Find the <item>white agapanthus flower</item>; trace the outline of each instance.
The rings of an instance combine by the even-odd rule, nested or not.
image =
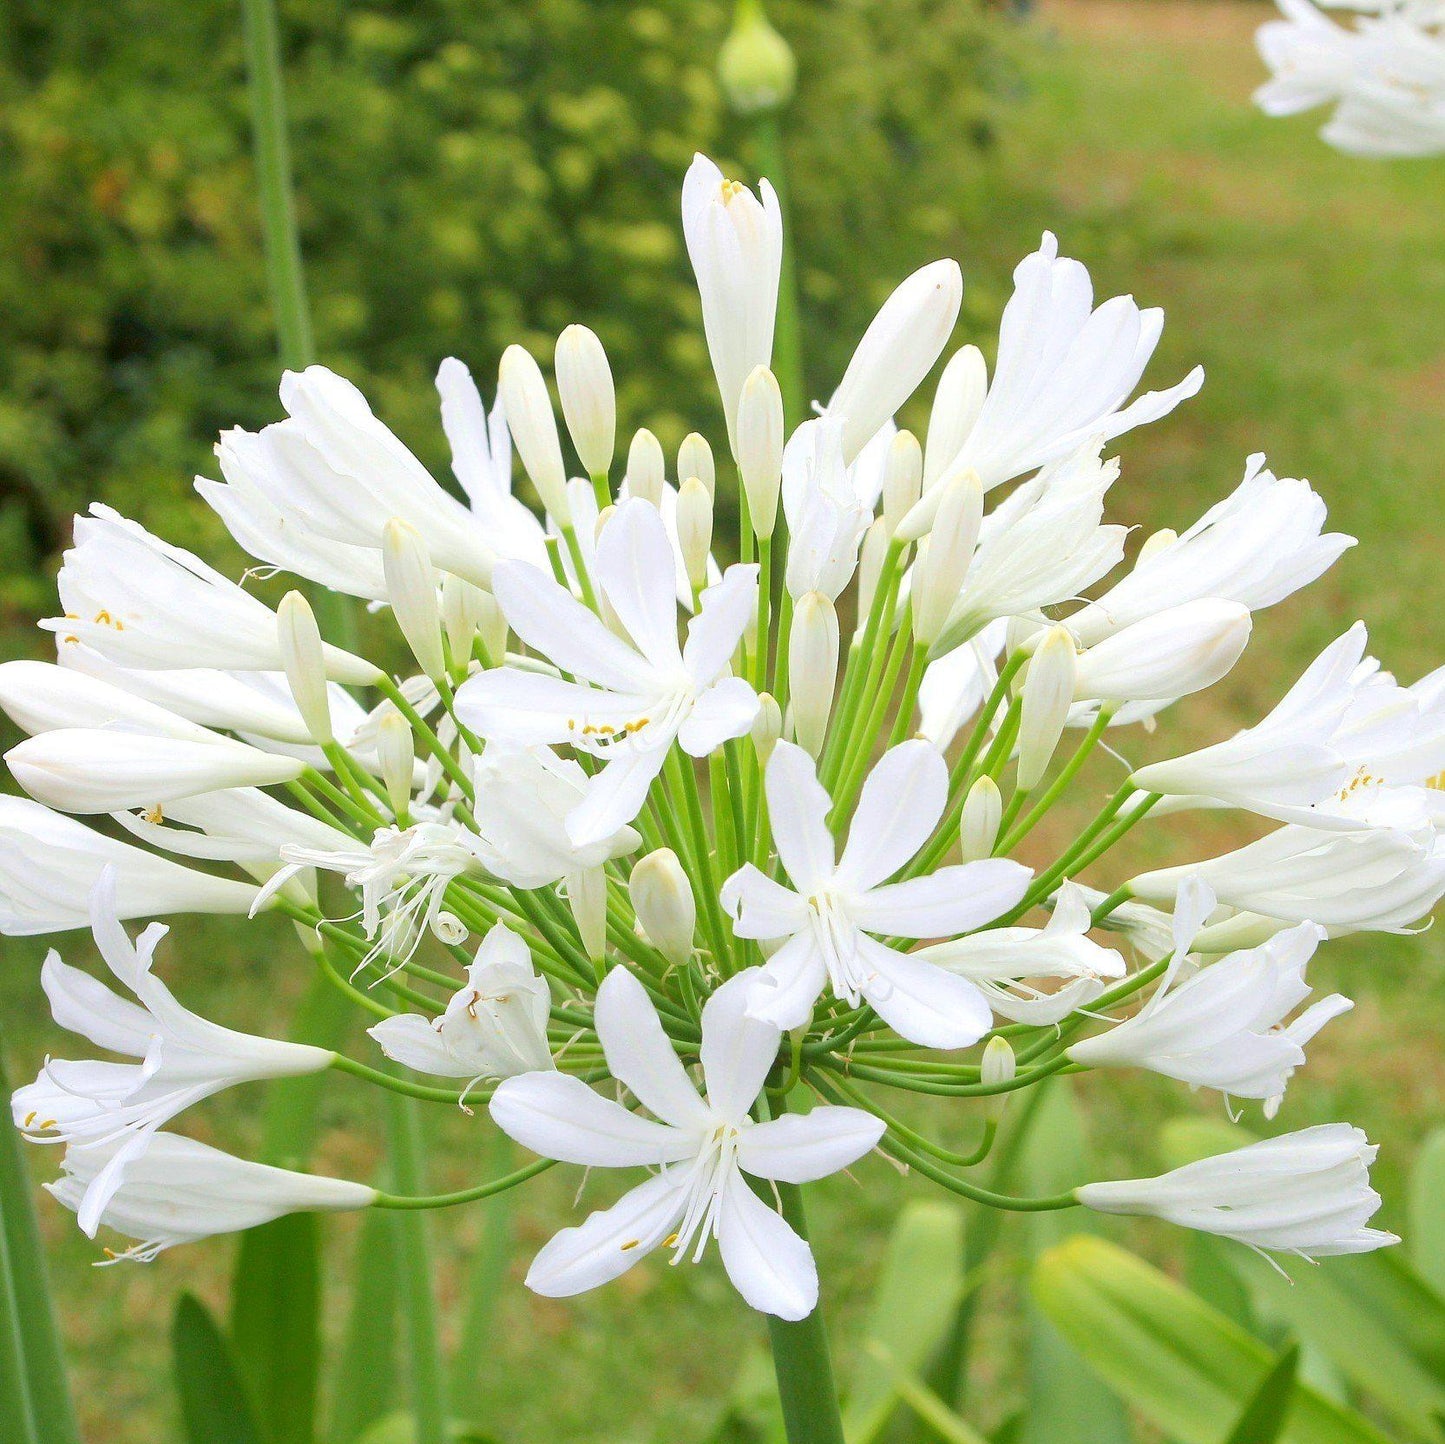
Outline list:
[[[597,990],[596,1028],[612,1073],[658,1121],[650,1121],[593,1092],[573,1076],[534,1072],[502,1082],[491,1102],[492,1117],[512,1138],[544,1156],[589,1167],[656,1167],[657,1174],[611,1207],[560,1233],[533,1259],[527,1285],[544,1296],[569,1296],[612,1280],[661,1245],[673,1248],[673,1260],[699,1259],[713,1237],[734,1286],[753,1307],[790,1320],[805,1317],[817,1304],[817,1273],[808,1245],[744,1177],[797,1184],[845,1169],[875,1146],[883,1131],[881,1121],[858,1109],[833,1106],[759,1123],[749,1114],[782,1041],[779,1029],[752,1016],[748,1004],[757,976],[748,969],[716,989],[703,1010],[700,1056],[705,1091],[700,1095],[674,1052],[648,994],[631,974],[618,969]]]

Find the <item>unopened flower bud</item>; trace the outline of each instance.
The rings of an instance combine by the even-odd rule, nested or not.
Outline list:
[[[940,484],[941,497],[932,529],[922,544],[913,571],[912,606],[914,639],[921,645],[930,646],[942,632],[972,560],[983,517],[983,487],[977,473],[970,471]]]
[[[305,597],[298,591],[292,591],[285,596],[277,610],[278,643],[288,683],[298,710],[313,740],[319,745],[326,745],[334,741],[322,642],[314,614]]]
[[[677,462],[677,476],[680,483],[691,477],[695,477],[703,482],[714,499],[716,494],[716,472],[713,454],[709,443],[700,434],[693,432],[685,436],[679,447]]]
[[[524,468],[534,485],[546,511],[560,522],[571,521],[566,495],[566,475],[555,417],[544,377],[534,358],[521,346],[512,344],[504,351],[499,368],[499,390],[508,427]]]
[[[696,904],[689,881],[676,855],[671,849],[661,848],[643,857],[633,867],[629,882],[630,895],[637,918],[649,940],[670,962],[684,967],[692,955],[696,918]]]
[[[660,507],[665,482],[665,459],[660,443],[651,431],[641,428],[634,434],[629,450],[626,475],[627,494],[631,498],[639,498],[650,502],[656,507]]]
[[[886,521],[881,517],[874,521],[865,534],[861,547],[858,571],[857,626],[861,633],[871,612],[889,543],[889,534]]]
[[[882,491],[883,517],[891,537],[920,499],[923,455],[917,439],[912,432],[900,429],[891,440],[886,458]]]
[[[785,105],[793,94],[796,77],[796,63],[788,43],[769,22],[759,0],[741,0],[737,9],[735,22],[719,53],[718,73],[723,93],[732,109],[740,115],[754,115],[773,111]]]
[[[434,681],[445,676],[445,667],[436,577],[425,542],[414,527],[394,517],[383,529],[382,559],[387,592],[397,624],[424,673]]]
[[[771,370],[760,365],[750,374],[742,389],[737,418],[737,461],[748,504],[750,522],[757,536],[764,539],[771,537],[775,525],[781,478],[784,437],[784,411],[780,388]]]
[[[1002,820],[1003,804],[1000,790],[992,778],[986,775],[977,779],[969,790],[960,819],[960,843],[961,853],[964,863],[990,858],[997,841]]]
[[[980,1067],[981,1082],[986,1086],[995,1087],[1011,1082],[1016,1076],[1016,1062],[1014,1050],[1006,1038],[994,1037],[984,1047]],[[1006,1108],[1009,1092],[1000,1092],[988,1098],[986,1104],[987,1116],[996,1123]]]
[[[750,736],[760,767],[766,768],[776,743],[782,737],[783,719],[780,703],[770,693],[759,693],[759,709],[750,730]]]
[[[961,451],[977,419],[987,393],[987,368],[982,354],[976,346],[966,345],[953,355],[945,367],[939,381],[928,423],[923,472],[924,489],[931,488],[944,474]]]
[[[489,595],[477,587],[452,573],[447,573],[442,576],[441,591],[441,618],[453,670],[464,672],[470,659],[480,617],[483,597]]]
[[[1154,554],[1172,545],[1178,540],[1178,532],[1172,529],[1165,528],[1151,534],[1142,545],[1135,565],[1141,563]]]
[[[832,705],[839,655],[839,634],[837,616],[832,602],[821,592],[809,592],[797,602],[789,637],[789,672],[792,690],[791,710],[794,735],[799,746],[816,759],[822,749]]]
[[[491,592],[478,590],[476,598],[476,630],[487,657],[493,666],[500,666],[505,661],[508,643],[509,628],[504,613]]]
[[[597,964],[605,957],[607,914],[607,877],[603,867],[584,868],[568,875],[565,880],[568,902],[588,959]]]
[[[1024,792],[1036,786],[1047,769],[1065,726],[1074,697],[1077,663],[1077,651],[1072,636],[1064,626],[1055,626],[1049,630],[1034,650],[1022,688],[1018,746],[1017,785]]]
[[[713,512],[712,498],[703,482],[695,476],[683,482],[678,493],[676,521],[678,543],[689,582],[695,593],[707,585],[707,564],[712,540]]]
[[[574,324],[567,327],[558,338],[555,355],[555,371],[563,415],[576,452],[589,477],[605,477],[611,466],[615,448],[616,404],[613,378],[601,341],[588,327]]]
[[[415,760],[415,739],[410,723],[397,711],[389,709],[383,713],[377,728],[377,753],[383,783],[394,814],[400,819],[409,813]]]

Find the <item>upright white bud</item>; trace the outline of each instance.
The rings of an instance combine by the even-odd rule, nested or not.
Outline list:
[[[435,681],[445,676],[445,665],[436,577],[425,542],[415,528],[398,518],[392,518],[383,529],[382,561],[388,596],[398,626],[424,673]]]
[[[976,472],[969,471],[940,484],[941,497],[931,532],[921,546],[913,569],[912,606],[914,637],[923,646],[931,645],[942,632],[972,560],[983,517],[983,486]]]
[[[799,746],[816,759],[822,749],[832,705],[839,655],[839,634],[837,616],[832,602],[821,592],[809,592],[797,602],[789,637],[789,672],[792,693],[791,710],[794,734]]]
[[[749,733],[760,767],[765,768],[771,756],[775,745],[782,735],[783,719],[780,703],[769,693],[759,693],[759,709]]]
[[[1003,805],[1000,789],[991,777],[985,775],[976,780],[968,792],[960,819],[960,844],[963,861],[970,862],[985,859],[991,856],[999,834],[1002,819]]]
[[[982,354],[975,345],[966,345],[951,357],[940,378],[928,424],[923,476],[924,488],[930,488],[938,481],[961,451],[982,408],[987,392],[987,367]]]
[[[313,740],[319,745],[326,745],[334,741],[322,641],[312,608],[300,591],[292,591],[285,596],[277,610],[278,644],[289,686],[298,710]]]
[[[980,1064],[980,1080],[985,1086],[996,1087],[1011,1082],[1016,1077],[1016,1057],[1011,1044],[1004,1037],[994,1037],[985,1045]],[[1009,1094],[1004,1092],[989,1096],[986,1104],[987,1116],[996,1123],[1005,1110]]]
[[[865,534],[861,547],[858,570],[857,627],[861,632],[872,609],[889,543],[889,532],[886,520],[880,517],[874,521]]]
[[[491,592],[479,590],[476,597],[477,609],[477,632],[490,663],[494,666],[501,666],[506,658],[509,630],[506,618],[500,606]]]
[[[1114,702],[1174,699],[1207,688],[1227,674],[1244,650],[1251,632],[1251,614],[1246,606],[1214,597],[1182,604],[1123,628],[1079,655],[1075,699]]]
[[[912,394],[935,363],[956,323],[963,292],[962,274],[956,262],[944,259],[917,270],[894,291],[867,328],[827,409],[844,418],[842,449],[845,463],[851,465],[865,445]]]
[[[775,525],[781,478],[784,441],[784,412],[781,391],[772,370],[760,365],[749,376],[742,389],[737,418],[737,461],[748,503],[751,524],[759,538],[771,537]]]
[[[589,477],[606,476],[611,466],[615,449],[616,405],[614,382],[602,343],[589,328],[574,323],[563,330],[557,341],[554,366],[563,415],[576,452]]]
[[[637,918],[649,940],[670,962],[684,967],[692,955],[696,920],[696,904],[689,881],[676,855],[671,849],[661,848],[640,859],[632,869],[628,886]]]
[[[499,371],[499,391],[507,424],[525,470],[532,481],[547,512],[560,522],[570,525],[570,514],[566,494],[566,474],[555,417],[544,377],[535,359],[522,347],[514,344],[507,347],[502,356]]]
[[[702,481],[715,500],[716,488],[716,470],[712,450],[708,442],[699,433],[693,432],[685,436],[679,448],[677,462],[677,476],[680,483],[693,476]]]
[[[678,493],[676,523],[678,543],[689,582],[695,593],[707,585],[707,562],[711,546],[713,522],[713,502],[705,484],[693,476],[683,482]]]
[[[891,537],[920,499],[923,468],[923,454],[915,435],[908,430],[901,430],[893,436],[886,458],[882,492],[883,516]]]
[[[1048,631],[1033,652],[1022,688],[1018,747],[1017,786],[1026,792],[1038,784],[1048,767],[1063,731],[1074,699],[1077,667],[1077,651],[1072,636],[1064,626],[1055,626]]]
[[[1145,541],[1141,547],[1136,564],[1144,562],[1152,555],[1174,544],[1178,539],[1178,532],[1169,528],[1165,528],[1151,534]]]
[[[651,431],[643,428],[636,432],[630,445],[626,473],[627,496],[648,501],[660,508],[665,478],[665,458],[659,441]]]
[[[607,875],[602,866],[581,869],[566,876],[565,883],[568,902],[588,959],[598,964],[605,957],[607,914]]]
[[[377,726],[377,753],[383,783],[394,814],[399,818],[406,816],[410,807],[415,758],[415,739],[410,723],[397,711],[388,708],[383,714]]]
[[[441,620],[454,669],[465,670],[471,656],[474,639],[478,631],[484,600],[490,594],[452,573],[445,573],[441,585]]]

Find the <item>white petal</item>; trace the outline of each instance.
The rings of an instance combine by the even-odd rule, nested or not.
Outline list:
[[[465,682],[457,693],[457,711],[461,721],[488,741],[500,741],[525,746],[554,744],[571,740],[574,733],[587,725],[619,728],[645,712],[647,704],[641,695],[600,690],[556,677],[505,667],[485,671]]]
[[[494,1121],[512,1138],[542,1156],[587,1166],[619,1167],[681,1161],[694,1153],[693,1141],[676,1129],[638,1117],[614,1101],[599,1096],[577,1078],[563,1074],[535,1072],[503,1080],[489,1106]]]
[[[740,938],[772,939],[791,935],[807,924],[809,907],[800,895],[768,877],[749,862],[726,881],[720,893],[722,905],[732,923],[734,935]]]
[[[900,1036],[926,1047],[945,1049],[965,1048],[977,1042],[992,1025],[991,1010],[982,993],[972,982],[949,973],[930,963],[922,962],[893,951],[860,934],[859,949],[863,961],[872,975],[861,990],[873,1008]]]
[[[834,873],[834,844],[826,823],[832,800],[818,780],[814,763],[805,750],[788,742],[777,742],[766,771],[765,792],[777,851],[790,879],[802,894],[812,893]]]
[[[798,1184],[820,1179],[849,1166],[875,1147],[884,1130],[883,1121],[860,1109],[848,1107],[818,1106],[807,1114],[790,1113],[747,1129],[740,1136],[738,1155],[740,1166],[757,1177]]]
[[[873,768],[863,786],[839,868],[840,879],[852,890],[865,891],[885,881],[914,857],[930,837],[947,803],[948,767],[939,751],[925,740],[911,740],[890,749]]]
[[[791,1321],[807,1317],[818,1301],[817,1269],[808,1245],[781,1216],[756,1196],[740,1173],[731,1174],[722,1197],[717,1235],[723,1264],[735,1287],[749,1305],[759,1310]]]
[[[701,593],[699,614],[689,623],[683,654],[685,668],[696,684],[701,685],[717,677],[726,669],[756,606],[759,570],[757,566],[737,564],[729,567],[720,581]]]
[[[686,1193],[675,1181],[665,1175],[652,1178],[630,1191],[610,1209],[593,1212],[581,1226],[561,1230],[535,1257],[524,1282],[535,1292],[546,1297],[568,1297],[613,1280],[654,1249],[669,1235],[681,1215]]]
[[[677,635],[677,604],[672,551],[661,516],[652,503],[637,499],[621,502],[604,528],[597,544],[594,568],[597,581],[637,648],[659,670],[675,670],[682,664]]]
[[[1006,859],[987,859],[943,868],[933,874],[874,889],[852,903],[850,912],[859,926],[869,931],[918,938],[936,937],[969,931],[993,920],[1019,902],[1027,890],[1032,870]]]
[[[826,965],[812,933],[808,930],[797,934],[781,947],[760,971],[748,998],[748,1011],[754,1018],[770,1022],[784,1031],[806,1024],[827,979]]]
[[[385,1019],[367,1030],[387,1057],[416,1071],[443,1077],[470,1077],[470,1070],[451,1056],[432,1022],[421,1015],[407,1014]]]
[[[635,819],[644,805],[649,789],[665,763],[670,740],[657,739],[653,746],[624,746],[590,781],[583,799],[566,817],[566,831],[573,845],[582,848],[611,838]]]
[[[698,697],[679,731],[678,740],[683,749],[694,757],[705,757],[726,741],[746,735],[759,711],[759,699],[749,684],[740,678],[728,677],[717,682]]]
[[[777,1055],[782,1032],[774,1025],[750,1016],[747,1009],[761,970],[752,967],[739,973],[722,985],[707,1002],[702,1013],[701,1059],[710,1109],[723,1117],[737,1122],[746,1117],[761,1090],[768,1071]]]
[[[653,1003],[643,986],[624,966],[612,970],[598,989],[593,1015],[611,1074],[628,1088],[654,1115],[679,1128],[706,1126],[707,1111],[668,1040]]]

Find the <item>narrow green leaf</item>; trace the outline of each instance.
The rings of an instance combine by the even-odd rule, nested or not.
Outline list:
[[[1180,1444],[1215,1444],[1227,1437],[1275,1361],[1271,1351],[1232,1322],[1154,1268],[1102,1240],[1080,1234],[1052,1250],[1035,1265],[1034,1295],[1056,1326],[1092,1368],[1128,1402]],[[1299,1384],[1281,1444],[1386,1444],[1385,1437],[1367,1421]]]
[[[1298,1344],[1291,1344],[1282,1353],[1261,1384],[1224,1444],[1275,1444],[1281,1437],[1294,1396],[1300,1351]]]
[[[171,1331],[174,1372],[187,1444],[263,1444],[251,1401],[238,1374],[231,1348],[208,1310],[192,1295],[184,1292],[178,1300]]]
[[[953,1411],[930,1389],[905,1369],[900,1368],[884,1346],[875,1342],[868,1346],[867,1352],[887,1374],[892,1392],[945,1444],[987,1444],[985,1438]]]
[[[1440,1206],[1445,1194],[1445,1127],[1431,1133],[1424,1142],[1416,1158],[1410,1181],[1408,1227],[1406,1233],[1411,1260],[1422,1279],[1441,1296],[1445,1298],[1445,1209]]]
[[[351,1271],[353,1282],[350,1311],[343,1349],[329,1392],[332,1400],[331,1438],[335,1444],[350,1444],[395,1406],[398,1348],[398,1289],[393,1219],[385,1210],[366,1210]]]
[[[32,1199],[32,1183],[17,1131],[7,1117],[0,1124],[0,1417],[8,1444],[79,1444],[60,1340],[49,1293],[45,1262]],[[8,1099],[10,1091],[0,1064],[0,1098]]]

